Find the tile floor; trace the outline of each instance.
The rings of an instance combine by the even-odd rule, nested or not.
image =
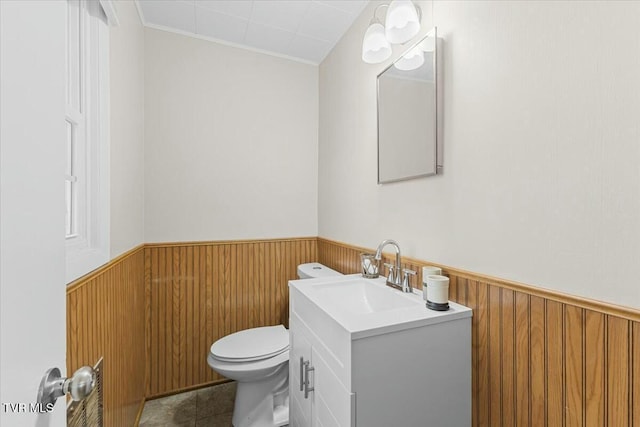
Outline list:
[[[149,401],[145,403],[139,426],[144,427],[232,427],[232,416],[236,387],[235,381],[214,386],[174,395]]]

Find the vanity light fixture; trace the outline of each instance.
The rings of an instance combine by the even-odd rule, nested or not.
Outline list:
[[[385,24],[385,34],[388,41],[394,44],[401,44],[408,41],[418,34],[420,30],[420,22],[416,7],[411,0],[394,0],[389,4]]]
[[[385,4],[380,4],[374,11],[373,17],[363,39],[362,54],[362,58],[364,62],[372,64],[383,62],[390,57],[392,52],[390,44],[385,35],[385,28],[376,16],[377,11],[382,7],[389,7]]]
[[[364,62],[373,64],[382,62],[389,58],[392,52],[390,44],[401,44],[410,40],[420,32],[420,9],[410,0],[394,0],[387,4],[382,4],[376,7],[371,22],[365,33],[362,49],[362,58]],[[382,7],[388,7],[384,27],[376,15],[377,11]]]

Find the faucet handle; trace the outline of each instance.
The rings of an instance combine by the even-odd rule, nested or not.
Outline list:
[[[388,275],[388,281],[393,282],[391,283],[395,282],[395,277],[394,272],[395,268],[394,264],[386,263],[383,265],[387,267],[389,272]]]
[[[403,289],[411,289],[410,276],[414,276],[418,273],[417,272],[409,269],[404,269],[403,267],[402,272],[404,273],[403,282]]]

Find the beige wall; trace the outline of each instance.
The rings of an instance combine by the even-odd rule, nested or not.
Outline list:
[[[376,2],[370,5],[320,67],[319,184],[319,236],[374,248],[384,237],[398,240],[406,255],[573,294],[640,308],[640,150],[640,39],[636,30],[640,24],[640,2],[448,2],[434,2],[421,2],[428,28],[435,22],[444,47],[444,175],[382,186],[376,185],[376,125],[375,76],[389,64],[367,65],[360,60],[361,40]]]
[[[149,28],[145,32],[145,241],[150,242],[312,236],[317,235],[317,171],[318,67]]]
[[[111,87],[110,100],[111,104],[110,151],[111,256],[112,258],[144,242],[144,80],[144,30],[133,2],[116,2],[120,26],[110,28],[110,83]]]

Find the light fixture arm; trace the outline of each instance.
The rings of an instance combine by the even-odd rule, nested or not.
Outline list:
[[[371,20],[369,25],[370,25],[374,23],[381,23],[382,25],[382,21],[377,17],[377,13],[380,8],[385,7],[389,8],[389,4],[379,4],[374,10],[373,16]]]
[[[380,8],[385,7],[389,8],[389,4],[386,4],[382,3],[384,4],[379,4],[374,10],[372,19],[371,20],[369,25],[373,24],[374,23],[382,23],[382,21],[377,17],[377,13]],[[419,5],[414,3],[415,8],[418,15],[418,18],[421,23],[422,20],[422,14],[421,9]]]

